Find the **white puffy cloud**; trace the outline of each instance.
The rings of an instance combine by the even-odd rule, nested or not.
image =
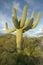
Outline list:
[[[41,36],[42,35],[43,37],[43,28],[41,28],[36,32],[33,34]]]
[[[43,36],[43,28],[38,29],[40,30],[34,31],[34,29],[30,29],[30,30],[24,33],[24,36],[28,36],[33,37]]]

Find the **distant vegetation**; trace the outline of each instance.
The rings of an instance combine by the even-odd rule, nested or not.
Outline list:
[[[41,49],[40,45],[41,47],[41,42],[43,38],[43,37],[33,38],[23,37],[23,46],[24,50],[19,53],[16,52],[16,39],[14,35],[10,34],[7,34],[3,36],[0,36],[0,65],[36,65],[36,62],[38,65],[41,54],[41,50],[40,47]]]

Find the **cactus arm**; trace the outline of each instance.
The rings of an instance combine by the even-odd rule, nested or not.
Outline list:
[[[27,14],[27,11],[28,9],[26,5],[23,10],[22,16],[20,24],[20,27],[23,27],[24,26]]]
[[[6,21],[5,26],[5,28],[8,29],[8,23]]]
[[[8,29],[6,29],[7,34],[8,33],[11,33],[17,30],[14,28],[10,30]]]
[[[29,29],[31,29],[33,23],[34,17],[34,11],[33,11],[30,19],[28,19],[26,23],[25,24],[25,25],[22,29],[26,31]]]
[[[12,13],[12,21],[15,27],[18,28],[19,28],[18,23],[17,17],[16,10],[17,9],[13,8]]]
[[[34,11],[32,11],[31,19],[32,18],[34,18]]]
[[[41,13],[39,11],[37,18],[35,23],[34,21],[32,28],[34,28],[38,25],[41,15]]]
[[[26,25],[22,28],[23,30],[23,32],[28,31],[30,29],[31,29],[33,22],[33,17],[32,19],[28,19],[28,22],[25,22],[28,24]]]
[[[11,29],[11,30],[8,28],[8,24],[6,23],[5,22],[6,32],[10,33],[16,31],[16,28]]]
[[[19,24],[19,29],[20,27],[21,18],[18,23],[19,23],[18,26]]]
[[[28,20],[25,24],[25,26],[21,29],[24,29],[29,26],[30,22],[30,19],[28,19]]]
[[[24,29],[28,27],[29,27],[31,26],[29,25],[33,23],[33,19],[28,19],[28,20],[23,28]]]
[[[14,7],[12,10],[12,15],[13,15],[16,20],[17,18],[16,9]]]
[[[15,27],[18,28],[19,28],[18,24],[18,20],[13,17],[15,16],[12,16],[12,20],[14,24]]]

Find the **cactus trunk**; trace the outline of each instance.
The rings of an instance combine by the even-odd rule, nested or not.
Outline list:
[[[16,40],[17,48],[17,52],[20,52],[22,48],[22,38],[23,34],[22,33],[22,29],[17,29],[16,32]]]

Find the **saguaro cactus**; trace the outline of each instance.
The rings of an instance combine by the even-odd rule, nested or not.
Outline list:
[[[12,21],[14,25],[14,26],[15,27],[10,30],[8,27],[7,21],[5,24],[6,28],[6,32],[10,33],[16,31],[16,41],[17,47],[17,51],[19,51],[23,48],[21,48],[23,42],[22,41],[23,37],[22,39],[23,35],[22,33],[25,33],[23,32],[30,30],[28,29],[32,29],[36,27],[40,19],[41,14],[40,13],[39,11],[36,21],[36,22],[33,23],[34,17],[34,10],[32,13],[31,18],[28,19],[26,23],[25,22],[27,13],[28,7],[26,6],[24,6],[22,17],[18,22],[17,17],[16,10],[17,9],[13,8],[12,13]]]

